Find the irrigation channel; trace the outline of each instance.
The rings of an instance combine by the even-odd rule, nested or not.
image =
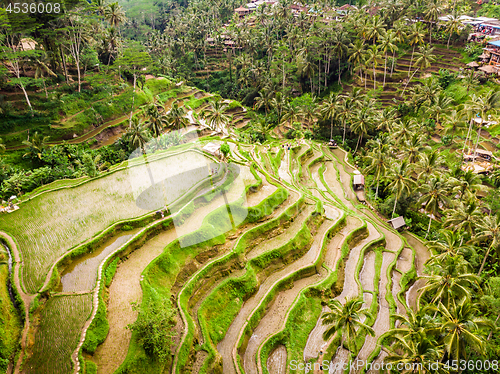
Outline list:
[[[325,360],[334,363],[313,373],[340,373],[333,365],[355,360],[380,364],[385,357],[380,345],[381,336],[395,325],[392,316],[415,306],[421,281],[401,283],[406,274],[422,275],[423,266],[429,255],[424,245],[410,234],[401,235],[359,200],[352,187],[352,176],[357,170],[347,162],[343,149],[331,150],[317,143],[303,140],[300,144],[279,142],[264,146],[238,144],[230,141],[230,163],[237,165],[241,187],[231,177],[231,167],[226,168],[216,181],[185,193],[184,208],[163,217],[153,212],[141,218],[133,217],[124,220],[89,253],[85,253],[66,263],[62,255],[57,261],[64,263],[59,283],[37,316],[58,321],[55,308],[64,305],[71,310],[80,310],[81,316],[75,319],[72,333],[42,323],[31,328],[26,339],[25,359],[17,367],[16,373],[39,373],[32,368],[37,359],[46,362],[36,355],[43,348],[58,365],[52,372],[58,374],[83,372],[84,362],[96,364],[98,374],[113,374],[119,369],[139,367],[137,342],[128,326],[137,319],[138,311],[130,304],[143,301],[144,284],[160,294],[168,294],[174,306],[176,319],[171,356],[163,366],[157,363],[150,368],[152,373],[183,373],[266,374],[307,373],[303,369],[292,370],[292,363],[314,363]],[[365,321],[376,331],[374,336],[362,336],[349,346],[336,335],[325,341],[322,336],[327,327],[322,324],[321,314],[328,311],[327,303],[331,298],[344,302],[347,297],[360,297],[373,316]],[[106,339],[92,352],[81,352],[102,295],[105,301],[109,330]],[[64,340],[67,346],[52,352],[50,346],[62,334],[72,337]],[[112,280],[104,277],[112,259],[119,259]],[[207,241],[189,242],[212,231],[218,233]],[[119,229],[125,224],[144,220],[129,232]],[[179,252],[175,250],[184,241],[191,244]],[[51,285],[48,273],[43,287]],[[183,217],[174,226],[175,217]],[[358,373],[368,372],[362,367]]]

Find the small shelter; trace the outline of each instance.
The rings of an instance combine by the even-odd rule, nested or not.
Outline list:
[[[361,189],[365,189],[364,188],[365,183],[364,176],[360,174],[356,174],[355,176],[354,174],[353,186],[355,190]]]
[[[485,72],[487,74],[493,74],[497,72],[497,68],[491,65],[487,65],[480,67],[478,70]]]
[[[487,161],[489,161],[492,159],[493,155],[494,154],[490,151],[481,149],[476,149],[476,151],[475,152],[478,157],[483,159]]]
[[[477,62],[473,61],[465,65],[469,68],[476,68],[480,66]]]
[[[246,15],[250,14],[251,10],[247,8],[240,6],[240,7],[235,9],[235,14],[236,12],[239,16],[240,17],[244,17]]]
[[[401,216],[399,216],[388,221],[388,222],[391,226],[393,229],[398,230],[405,227],[406,225],[404,218]]]
[[[203,148],[203,152],[204,151],[214,156],[215,156],[219,157],[221,153],[220,152],[220,146],[217,144],[212,142],[208,142]]]

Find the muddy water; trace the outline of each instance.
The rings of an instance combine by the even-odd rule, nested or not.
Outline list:
[[[430,255],[428,250],[421,242],[411,235],[407,233],[402,234],[406,238],[409,245],[412,246],[416,253],[415,264],[418,276],[423,275],[424,266],[425,262],[429,259]],[[425,284],[425,279],[419,279],[411,286],[406,294],[406,299],[407,305],[415,310],[416,308],[416,302],[419,295],[419,291]]]
[[[362,268],[359,276],[361,285],[364,291],[374,291],[374,277],[369,275],[373,275],[375,271],[375,252],[371,251],[366,254],[364,259]]]
[[[369,236],[361,241],[353,248],[350,251],[344,267],[344,281],[342,293],[335,298],[344,304],[345,299],[349,297],[354,297],[359,295],[359,290],[355,278],[355,270],[362,248],[370,242],[381,236],[375,229],[371,223],[366,223],[369,231]],[[320,317],[316,325],[310,334],[305,349],[304,354],[305,358],[317,357],[321,348],[325,345],[325,341],[323,339],[323,334],[327,327],[322,324]],[[374,268],[371,275],[367,273],[368,276],[374,277]],[[323,311],[330,311],[326,306]]]
[[[236,345],[241,331],[248,319],[262,299],[265,298],[271,288],[279,281],[301,269],[314,263],[318,257],[321,249],[322,238],[328,229],[333,225],[332,221],[326,220],[320,227],[317,232],[314,240],[310,248],[306,254],[294,262],[282,269],[273,273],[262,282],[258,291],[245,302],[239,313],[233,321],[224,338],[217,346],[218,350],[222,356],[223,360],[223,370],[224,374],[231,374],[236,372],[232,360],[232,350]]]
[[[395,258],[395,253],[383,252],[383,257],[381,269],[379,285],[379,293],[378,297],[379,307],[377,317],[373,326],[372,327],[375,331],[375,336],[373,337],[369,335],[366,337],[365,342],[358,355],[358,359],[366,361],[368,357],[377,345],[377,339],[384,333],[390,329],[390,313],[389,304],[386,298],[386,292],[387,294],[386,286],[389,281],[387,277],[387,270],[390,264]]]
[[[286,364],[287,358],[287,354],[286,347],[280,344],[270,355],[267,362],[267,368],[270,374],[286,374],[287,370]]]
[[[97,270],[100,264],[107,256],[129,240],[138,230],[137,230],[123,232],[109,239],[96,250],[79,258],[75,261],[67,268],[64,271],[61,276],[61,292],[74,292],[89,291],[93,289],[95,285],[97,277]]]

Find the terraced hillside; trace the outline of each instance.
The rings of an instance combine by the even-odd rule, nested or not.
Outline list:
[[[91,372],[96,365],[98,373],[267,373],[306,372],[302,369],[293,370],[293,364],[329,360],[335,364],[356,360],[381,363],[384,357],[379,344],[382,335],[394,325],[393,314],[402,313],[415,302],[417,287],[408,288],[421,270],[427,251],[414,237],[400,235],[357,199],[351,180],[356,171],[346,160],[346,154],[340,148],[332,151],[318,143],[303,141],[286,150],[279,141],[263,145],[247,145],[229,140],[231,151],[226,164],[205,153],[209,173],[170,205],[167,212],[141,212],[135,204],[135,196],[127,186],[126,163],[97,179],[83,181],[78,185],[59,186],[21,204],[20,210],[8,216],[1,230],[14,239],[9,242],[17,257],[16,283],[25,305],[27,322],[23,336],[22,352],[13,372],[20,373],[48,373]],[[141,315],[130,303],[138,302],[147,305],[158,298],[171,303],[175,319],[170,354],[164,360],[152,359],[145,350],[137,333],[126,328]],[[374,317],[365,321],[376,331],[374,336],[359,335],[349,351],[336,335],[326,342],[323,338],[322,312],[328,311],[327,302],[334,297],[340,301],[360,295]],[[178,155],[200,154],[199,145],[220,140],[208,137],[149,157],[149,170],[160,170],[160,165],[176,164]],[[55,204],[60,208],[52,220],[36,221],[42,212]],[[73,221],[61,218],[68,207],[79,212]],[[75,222],[82,222],[82,228],[72,232]],[[132,168],[143,164],[138,160]]]
[[[359,80],[359,72],[354,72],[354,85],[346,87],[348,91],[353,87],[360,87],[366,92],[370,91],[381,105],[385,106],[394,104],[394,100],[398,101],[402,101],[402,94],[408,82],[408,88],[418,83],[419,80],[427,76],[431,73],[438,73],[441,68],[453,72],[457,72],[466,65],[462,61],[462,55],[453,49],[448,49],[442,45],[433,45],[433,53],[435,60],[429,67],[422,70],[419,66],[415,66],[416,59],[414,57],[412,62],[412,50],[404,51],[399,55],[397,55],[392,74],[390,62],[388,63],[385,86],[384,85],[384,60],[380,60],[375,70],[375,74],[376,82],[374,82],[373,70],[370,66],[363,74],[363,79]],[[409,90],[405,90],[406,97]],[[419,68],[414,75],[413,74],[417,68]]]

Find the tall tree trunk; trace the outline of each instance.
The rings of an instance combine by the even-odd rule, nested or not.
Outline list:
[[[477,135],[476,141],[474,149],[474,162],[477,155],[477,148],[479,140],[480,134],[482,128],[482,124],[483,120],[481,117],[481,122],[478,130]]]
[[[376,90],[376,79],[375,66],[375,62],[373,65],[373,72],[374,86],[374,90]]]
[[[401,96],[403,98],[404,93],[408,85],[415,74],[419,69],[418,68],[413,72],[412,76],[411,76],[406,84],[402,93]]]
[[[356,153],[358,148],[361,143],[363,137],[363,133],[361,133],[361,134],[358,138],[358,140],[356,148],[354,152],[355,153]]]
[[[340,70],[340,57],[338,60],[339,67],[338,65],[338,81],[339,85],[341,85],[341,81]]]
[[[134,109],[135,99],[136,81],[136,74],[134,71],[133,78],[134,78],[133,83],[133,97],[131,110],[129,120],[129,127],[131,127],[131,123]]]
[[[69,84],[68,70],[67,69],[66,60],[65,55],[63,51],[62,46],[60,46],[60,51],[62,59],[64,72],[66,83]]]
[[[33,114],[33,109],[30,101],[26,90],[23,84],[21,83],[19,84],[23,92],[27,103],[29,107],[31,112],[31,116],[33,117],[34,113]]]
[[[345,145],[346,128],[346,121],[344,118],[343,123],[343,145]]]
[[[385,88],[386,81],[387,65],[387,60],[388,58],[387,53],[386,51],[385,58],[384,75],[384,76],[383,88]]]
[[[81,79],[80,64],[79,59],[80,58],[76,59],[77,72],[78,78],[78,92],[81,92]]]
[[[394,216],[396,207],[398,198],[396,196],[393,209],[391,217],[391,220]]]
[[[394,68],[395,52],[394,50],[393,55],[393,57],[391,65],[391,72],[390,76],[392,77]]]
[[[412,54],[410,63],[408,71],[408,76],[410,75],[411,67],[412,67],[412,63],[414,55],[415,45],[413,45]]]
[[[333,116],[331,119],[331,132],[330,139],[332,139],[333,135]]]
[[[482,272],[486,262],[488,256],[492,248],[492,247],[493,242],[488,248],[488,249],[485,255],[482,263],[478,273],[478,276],[480,276]]]
[[[426,239],[430,231],[431,224],[432,220],[431,216],[429,216],[429,222],[427,232],[424,239]]]
[[[450,34],[448,38],[447,45],[447,49],[449,49],[449,45],[451,38],[452,34],[450,31]]]
[[[377,182],[375,196],[375,200],[377,200],[378,196],[379,184],[380,176],[377,177]]]
[[[468,142],[469,136],[472,128],[473,122],[473,118],[472,120],[471,118],[470,123],[464,144],[462,151],[463,156],[465,153],[465,148]]]

